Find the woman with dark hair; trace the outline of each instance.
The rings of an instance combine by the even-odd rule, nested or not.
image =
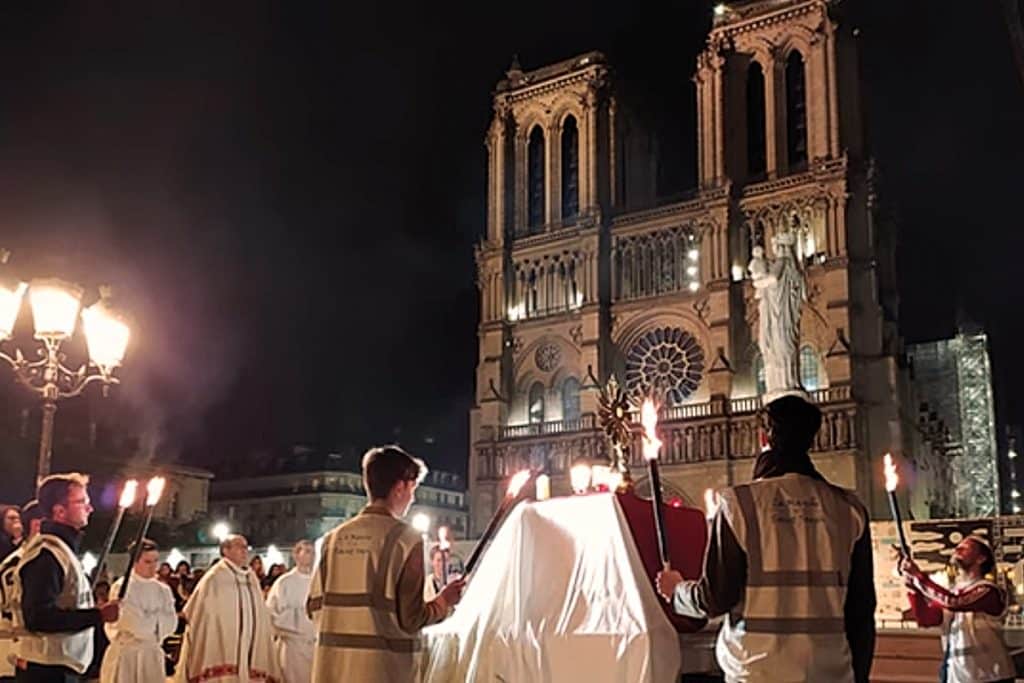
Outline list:
[[[2,530],[0,530],[0,562],[21,545],[23,535],[23,527],[19,508],[15,506],[9,506],[2,509]]]
[[[1003,619],[1007,606],[1006,595],[991,578],[996,566],[994,553],[986,541],[977,536],[968,536],[955,547],[951,560],[957,571],[957,579],[952,591],[940,586],[923,573],[911,559],[905,557],[900,563],[906,584],[911,591],[909,596],[914,617],[920,626],[942,626],[943,656],[939,679],[945,683],[1001,683],[1014,681],[1015,669],[1002,638]]]

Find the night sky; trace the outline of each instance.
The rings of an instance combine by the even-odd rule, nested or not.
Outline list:
[[[692,183],[695,136],[690,74],[710,21],[710,4],[527,2],[504,6],[487,3],[279,3],[158,3],[158,10],[127,3],[35,3],[0,11],[0,245],[15,251],[12,266],[24,277],[55,273],[91,286],[111,280],[137,318],[135,340],[113,400],[99,409],[93,397],[58,413],[58,420],[85,409],[105,411],[108,420],[136,425],[161,456],[209,466],[243,461],[248,452],[295,443],[360,450],[378,441],[399,440],[440,467],[464,471],[476,354],[477,307],[472,247],[484,231],[485,133],[490,117],[490,93],[516,53],[527,70],[595,48],[606,52],[632,91],[664,112],[666,149],[678,150],[677,191]],[[1000,421],[1022,424],[1021,283],[1024,252],[1020,199],[1024,191],[1024,92],[997,4],[871,0],[850,4],[850,21],[860,26],[873,148],[881,164],[883,201],[899,222],[903,333],[912,341],[952,335],[959,308],[991,334]],[[11,407],[27,399],[11,382],[0,381],[0,394]]]

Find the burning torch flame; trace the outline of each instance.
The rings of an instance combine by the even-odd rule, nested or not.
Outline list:
[[[507,498],[514,498],[519,495],[519,492],[529,479],[531,475],[530,470],[521,470],[511,477],[507,490]]]
[[[643,456],[648,460],[653,460],[658,458],[658,454],[662,444],[661,440],[657,436],[656,432],[658,421],[657,410],[652,400],[648,398],[643,402],[641,412],[641,421],[644,431]]]
[[[138,486],[138,482],[134,479],[130,479],[125,482],[119,501],[119,507],[126,509],[132,506],[135,500]]]
[[[891,454],[887,453],[884,457],[884,465],[885,487],[888,492],[893,492],[897,487],[899,480],[897,470],[892,458]]]
[[[438,527],[438,546],[441,551],[450,549],[449,529],[445,526]]]
[[[152,507],[156,505],[160,498],[165,485],[165,481],[164,477],[152,477],[147,484],[147,494],[146,505]]]

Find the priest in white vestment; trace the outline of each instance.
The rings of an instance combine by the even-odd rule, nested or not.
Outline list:
[[[296,566],[276,580],[268,593],[267,602],[275,632],[275,644],[285,683],[311,683],[312,665],[316,641],[316,631],[306,609],[315,556],[315,546],[309,541],[303,540],[295,544],[292,554]]]
[[[249,542],[241,535],[229,535],[220,545],[221,559],[205,572],[184,608],[184,615],[188,623],[176,674],[178,681],[189,683],[200,681],[204,683],[284,683],[273,647],[273,631],[269,612],[263,600],[258,580],[247,564]]]
[[[120,602],[120,614],[118,620],[104,626],[110,644],[104,655],[100,672],[100,683],[136,683],[144,681],[161,682],[165,677],[165,656],[161,646],[163,640],[174,632],[177,622],[173,596],[169,587],[156,578],[160,552],[154,542],[145,540],[129,581],[126,595]],[[111,595],[116,597],[124,580],[123,576],[111,586]]]

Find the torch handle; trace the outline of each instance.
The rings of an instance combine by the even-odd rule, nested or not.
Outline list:
[[[484,548],[491,538],[510,503],[510,499],[505,498],[490,520],[483,534],[478,541],[465,565],[465,572],[467,575],[471,572]]]
[[[91,588],[94,590],[98,581],[124,518],[126,508],[118,506],[118,511],[112,524],[107,534],[91,583]]]
[[[652,493],[652,501],[659,554],[663,566],[667,567],[670,561],[668,550],[667,532],[664,518],[663,499],[660,477],[660,470],[657,459],[648,459],[649,476]]]
[[[118,600],[123,600],[126,594],[133,567],[141,553],[142,542],[150,526],[154,512],[156,506],[147,506],[146,515],[137,535],[132,550],[127,567],[120,586],[118,596]]]
[[[908,559],[911,557],[910,550],[902,523],[901,515],[897,499],[894,491],[889,491],[888,495],[890,507],[897,531],[902,554]]]

